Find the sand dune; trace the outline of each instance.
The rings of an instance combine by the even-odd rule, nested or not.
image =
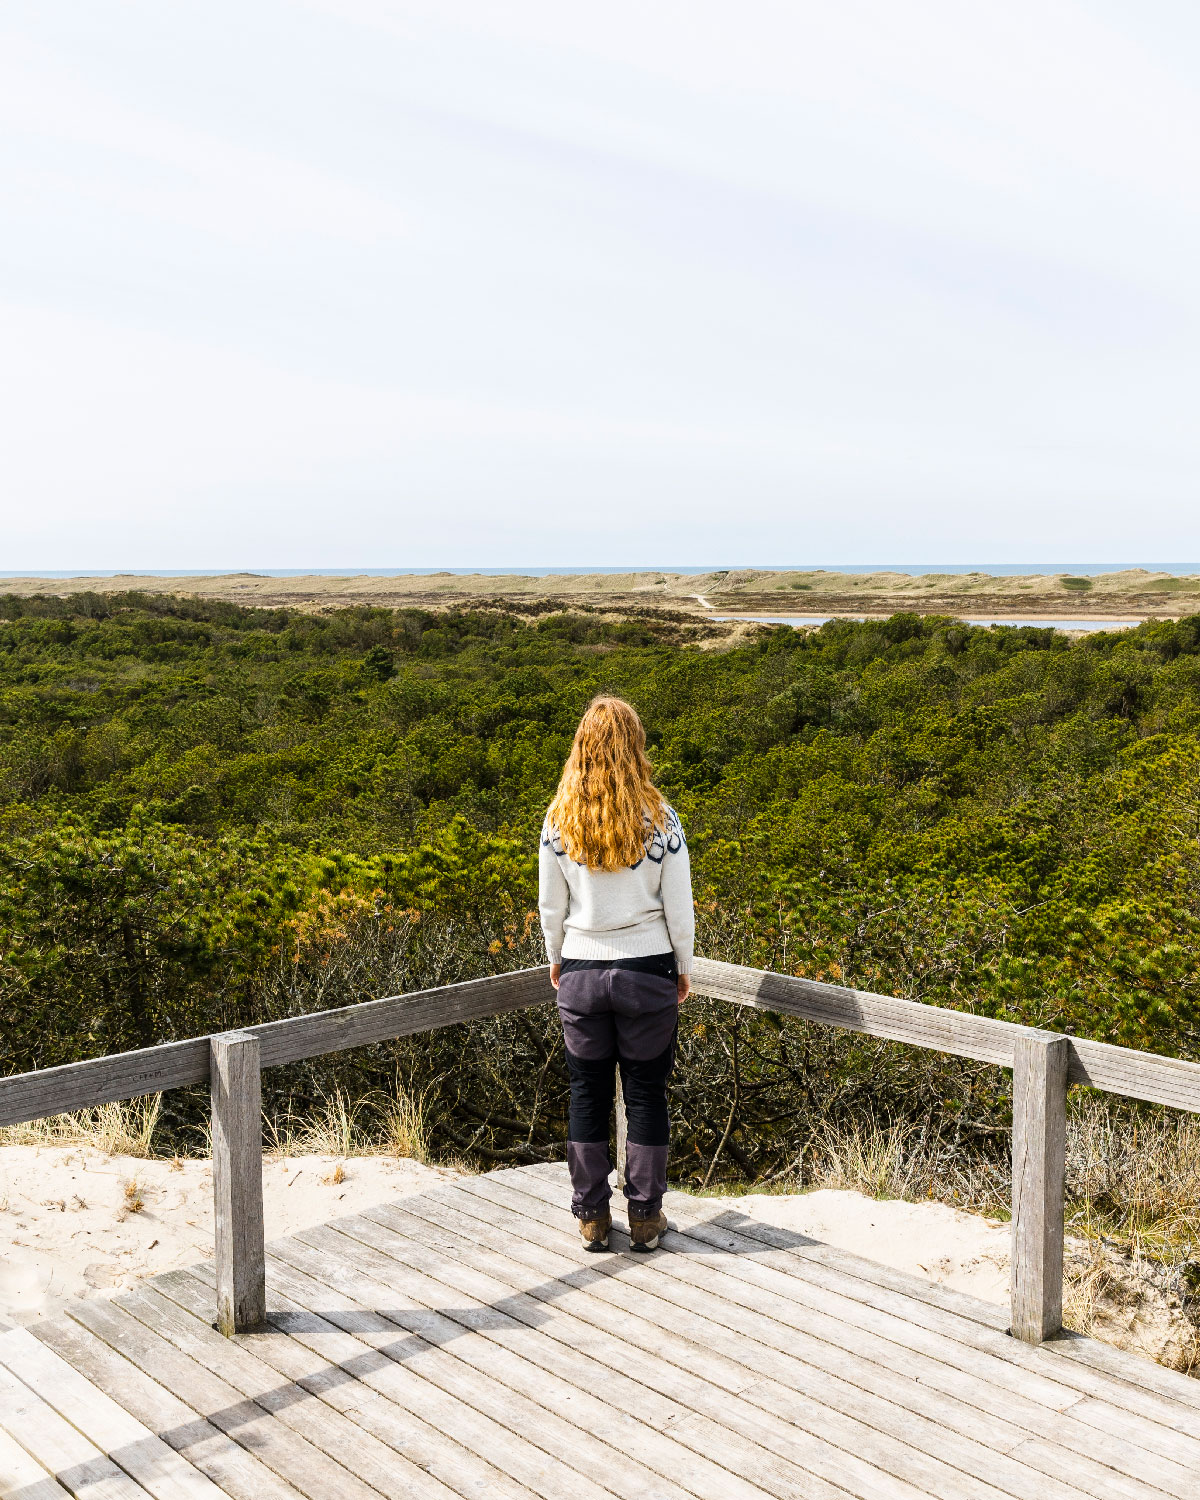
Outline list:
[[[282,578],[245,572],[202,577],[137,575],[51,579],[23,577],[0,579],[0,593],[68,595],[88,591],[104,594],[128,590],[219,599],[262,607],[285,606],[313,611],[356,604],[437,608],[457,604],[505,603],[518,608],[552,601],[617,610],[650,607],[703,617],[710,612],[857,614],[886,614],[905,609],[934,613],[1036,617],[1044,615],[1171,617],[1200,610],[1200,577],[1134,569],[1082,579],[1068,575],[910,574],[891,572],[853,574],[816,570],[739,569],[692,575],[652,570],[619,574],[499,575],[476,574],[303,576]]]

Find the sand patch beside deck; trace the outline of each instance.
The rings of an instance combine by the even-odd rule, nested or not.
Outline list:
[[[213,1251],[212,1164],[206,1159],[163,1160],[114,1155],[83,1145],[10,1145],[0,1147],[0,1322],[25,1325],[51,1315],[73,1298],[115,1295],[147,1277],[212,1258]],[[268,1241],[377,1204],[424,1191],[458,1173],[391,1156],[338,1157],[307,1155],[264,1158],[264,1216]]]

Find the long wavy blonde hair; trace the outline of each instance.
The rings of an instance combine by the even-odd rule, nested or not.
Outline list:
[[[613,696],[599,696],[590,703],[579,724],[547,818],[559,836],[568,857],[593,869],[614,871],[634,865],[645,856],[648,823],[666,831],[667,805],[652,780],[652,768],[645,753],[646,733],[638,715],[630,703]]]

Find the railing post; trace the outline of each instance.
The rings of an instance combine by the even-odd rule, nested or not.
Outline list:
[[[265,1277],[265,1239],[263,1210],[260,1052],[258,1038],[242,1030],[210,1037],[210,1077],[212,1108],[212,1163],[215,1209],[215,1240],[218,1330],[227,1336],[263,1326],[266,1316]]]
[[[1062,1301],[1066,1103],[1069,1042],[1065,1036],[1031,1032],[1016,1038],[1013,1080],[1011,1324],[1012,1335],[1035,1345],[1059,1332],[1062,1325]]]
[[[619,1065],[616,1072],[615,1094],[615,1120],[617,1185],[619,1189],[624,1189],[626,1178],[627,1132],[627,1120]]]

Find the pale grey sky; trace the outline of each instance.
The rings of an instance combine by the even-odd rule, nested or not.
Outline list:
[[[550,0],[7,0],[0,15],[0,575],[24,568],[915,561],[1188,560],[1200,555],[1200,12],[1169,0],[1018,0],[965,6],[960,0],[615,0],[590,8]]]

